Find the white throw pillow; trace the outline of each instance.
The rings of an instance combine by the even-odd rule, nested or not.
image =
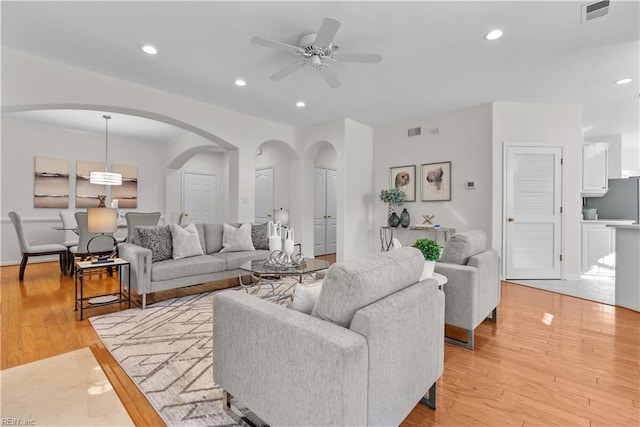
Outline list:
[[[254,251],[255,251],[251,236],[251,223],[243,223],[238,229],[226,223],[223,223],[223,247],[220,252]]]
[[[424,280],[432,276],[434,271],[435,265],[435,261],[425,260],[424,265],[423,271],[421,276],[420,281]]]
[[[170,229],[172,238],[173,252],[173,259],[180,259],[204,254],[203,250],[201,246],[198,232],[196,228],[195,224],[191,223],[184,228],[176,224],[170,224]]]
[[[291,308],[302,313],[311,314],[314,306],[317,301],[323,284],[323,279],[309,284],[297,284],[294,291]]]

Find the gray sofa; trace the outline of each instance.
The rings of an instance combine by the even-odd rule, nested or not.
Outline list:
[[[139,241],[134,238],[132,242],[123,243],[119,245],[119,256],[129,262],[131,266],[131,278],[130,289],[134,291],[141,296],[142,308],[146,308],[146,297],[149,293],[195,285],[236,277],[247,273],[239,269],[240,265],[249,260],[266,259],[269,254],[268,250],[260,249],[252,251],[230,252],[219,252],[223,247],[223,224],[195,224],[197,229],[204,254],[181,259],[169,259],[153,262],[151,250],[138,245]],[[127,275],[123,275],[123,281],[127,281]],[[237,227],[240,224],[231,224]]]
[[[326,274],[320,295],[311,316],[241,292],[220,292],[214,296],[213,379],[224,391],[225,409],[232,409],[231,401],[235,399],[269,425],[346,425],[353,426],[376,425],[399,425],[420,401],[435,409],[435,384],[443,371],[444,345],[444,295],[433,278],[419,281],[425,263],[422,255],[416,248],[404,247],[393,251],[371,255],[357,260],[334,264]]]

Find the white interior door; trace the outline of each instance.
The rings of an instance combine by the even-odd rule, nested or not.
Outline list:
[[[505,251],[504,255],[506,279],[560,279],[562,274],[561,235],[562,237],[562,193],[562,151],[561,147],[521,146],[505,146]]]
[[[336,253],[337,241],[337,171],[333,170],[327,169],[326,174],[327,174],[326,197],[326,213],[327,217],[326,222],[326,252],[324,253],[331,254]]]
[[[326,200],[327,178],[327,170],[322,168],[315,168],[314,177],[314,256],[317,256],[326,254]]]
[[[274,207],[274,175],[273,168],[258,169],[255,172],[255,203],[254,224],[260,224],[270,221],[272,218]]]
[[[218,189],[217,180],[217,176],[185,172],[183,175],[183,210],[189,214],[184,221],[186,223],[218,223],[217,204],[217,193]]]

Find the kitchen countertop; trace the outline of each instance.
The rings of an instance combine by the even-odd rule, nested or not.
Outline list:
[[[582,225],[583,224],[610,224],[614,225],[618,224],[622,225],[626,224],[627,225],[631,225],[635,222],[632,220],[610,219],[599,219],[597,220],[581,220]]]
[[[640,224],[607,224],[608,227],[612,227],[618,229],[627,229],[636,230],[640,231]]]

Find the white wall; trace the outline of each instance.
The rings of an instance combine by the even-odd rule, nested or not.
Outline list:
[[[492,111],[490,103],[467,109],[439,115],[422,117],[395,123],[382,127],[375,128],[374,139],[374,189],[375,193],[373,199],[375,228],[387,224],[387,205],[379,199],[380,190],[393,188],[390,176],[390,167],[416,165],[416,202],[404,202],[401,208],[406,208],[410,215],[412,224],[422,224],[424,214],[435,215],[434,222],[444,227],[453,227],[459,232],[480,229],[491,235],[492,195],[491,115]],[[445,162],[450,160],[452,175],[451,201],[421,202],[422,181],[421,164]],[[422,126],[421,136],[407,137],[407,129]],[[470,180],[476,181],[476,190],[466,190],[464,183]],[[380,241],[375,241],[374,247],[380,251]],[[430,133],[436,127],[440,133]]]
[[[61,225],[58,214],[59,209],[34,208],[34,157],[49,157],[69,160],[69,208],[64,210],[75,210],[75,180],[76,160],[104,161],[104,135],[68,131],[49,126],[13,119],[5,113],[2,117],[2,180],[1,184],[2,194],[1,218],[2,228],[2,253],[0,257],[0,263],[4,264],[19,262],[20,253],[13,229],[7,215],[9,211],[18,211],[26,222],[25,228],[28,232],[33,244],[58,243],[62,240],[62,231],[54,231],[51,227]],[[109,141],[109,163],[120,163],[138,166],[138,211],[164,211],[165,184],[163,163],[164,157],[164,146],[158,142],[127,139],[110,134]]]
[[[337,153],[335,149],[328,144],[321,146],[316,156],[314,166],[320,168],[331,169],[336,170],[337,166]]]
[[[563,150],[564,164],[563,169],[564,177],[563,188],[564,226],[563,245],[564,273],[566,278],[579,278],[581,201],[580,191],[581,177],[582,109],[579,104],[543,104],[496,102],[493,106],[493,145],[492,150],[493,176],[492,239],[494,248],[501,248],[502,228],[504,217],[502,210],[502,199],[503,183],[502,179],[503,165],[503,143],[518,143],[536,145],[561,146]]]
[[[292,148],[279,141],[269,141],[262,144],[260,147],[262,154],[256,155],[255,164],[255,170],[272,167],[274,174],[274,209],[289,209],[291,188],[291,162],[296,156]]]

